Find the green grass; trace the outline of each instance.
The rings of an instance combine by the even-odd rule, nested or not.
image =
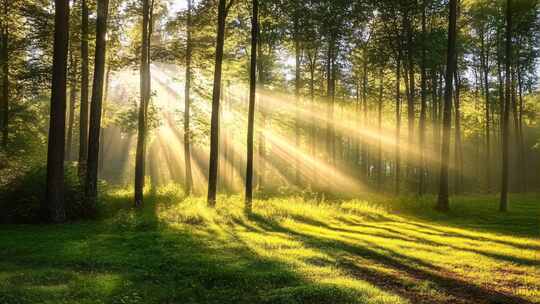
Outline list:
[[[498,214],[496,197],[457,197],[452,202],[452,211],[446,215],[431,211],[433,198],[397,200],[375,197],[367,201],[311,202],[296,197],[255,201],[253,216],[243,215],[241,197],[221,197],[215,210],[207,208],[201,198],[182,198],[182,193],[172,186],[151,194],[144,210],[137,211],[130,208],[129,192],[113,190],[104,197],[103,215],[101,220],[58,225],[38,226],[11,225],[0,227],[0,303],[340,303],[540,303],[540,198],[535,195],[512,196],[510,212]]]

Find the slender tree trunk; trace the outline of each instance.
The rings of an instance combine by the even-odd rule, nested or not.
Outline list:
[[[460,96],[460,78],[457,72],[454,73],[455,81],[455,96],[454,100],[455,104],[455,126],[454,159],[455,157],[454,166],[455,164],[454,187],[456,194],[461,193],[462,189],[463,163],[463,156],[461,134],[461,127]]]
[[[188,5],[186,33],[187,35],[186,49],[185,92],[184,126],[184,144],[185,166],[185,190],[187,195],[191,195],[193,188],[193,181],[191,163],[191,152],[190,143],[191,139],[190,124],[190,105],[191,69],[192,50],[191,29],[192,0],[187,0]]]
[[[427,35],[426,28],[426,0],[423,0],[422,21],[422,41],[421,64],[421,104],[419,124],[419,147],[420,151],[419,170],[419,195],[423,195],[425,191],[425,178],[426,174],[424,157],[425,151],[425,137],[426,121],[427,99],[427,92],[426,83],[427,79],[426,70],[426,43],[427,45],[426,36]]]
[[[150,37],[149,28],[150,7],[149,0],[143,0],[143,11],[142,34],[141,59],[140,72],[140,99],[138,119],[138,132],[136,152],[135,177],[134,192],[135,206],[142,206],[143,202],[143,192],[145,181],[145,150],[147,127],[147,113],[146,109],[150,98],[149,49],[149,41]]]
[[[67,160],[72,160],[73,133],[74,119],[74,115],[76,103],[77,78],[77,66],[78,62],[70,51],[70,65],[72,69],[71,71],[70,84],[69,108],[68,121],[68,126],[66,143],[65,158]]]
[[[491,108],[489,93],[489,52],[486,48],[485,43],[485,36],[483,32],[481,34],[481,62],[483,73],[485,104],[485,133],[486,155],[486,172],[487,192],[490,193],[492,189],[491,172],[491,131],[490,120],[491,122],[490,113],[490,106]]]
[[[502,123],[502,180],[500,202],[500,206],[499,208],[501,212],[506,212],[508,208],[508,195],[509,173],[509,120],[511,96],[511,74],[512,52],[512,0],[506,0],[506,23],[505,62],[506,75],[505,76],[506,81],[505,88],[505,96]]]
[[[9,27],[8,23],[7,18],[9,12],[8,7],[8,1],[4,1],[4,15],[5,17],[2,23],[2,28],[0,29],[2,32],[2,42],[1,40],[2,48],[1,47],[2,55],[2,98],[3,102],[2,115],[1,121],[2,119],[2,145],[4,149],[7,147],[9,136],[9,69],[9,45],[10,41],[9,36]]]
[[[395,191],[396,195],[400,195],[401,173],[401,148],[400,144],[401,130],[401,75],[401,57],[402,55],[401,46],[399,46],[398,53],[396,60],[396,103],[395,107],[396,113],[396,124],[395,147]]]
[[[299,112],[300,104],[301,73],[300,66],[301,62],[300,46],[299,27],[297,20],[294,25],[295,29],[295,36],[294,40],[295,56],[295,144],[296,148],[300,148],[300,128],[299,124],[300,116]],[[300,158],[297,154],[295,157],[295,182],[297,186],[300,186]]]
[[[87,202],[87,206],[89,214],[95,214],[97,201],[97,181],[99,157],[100,136],[104,79],[106,51],[106,38],[107,26],[108,8],[109,0],[98,0],[97,5],[96,40],[93,81],[90,114],[89,136],[88,153],[87,170],[85,186],[85,194]]]
[[[407,107],[408,135],[408,144],[409,148],[407,154],[407,164],[406,175],[410,178],[410,174],[414,172],[414,168],[412,156],[411,149],[414,145],[414,135],[415,113],[415,107],[414,103],[415,93],[415,85],[414,58],[413,35],[412,22],[409,16],[407,16],[405,25],[407,37],[407,61],[405,75],[405,80],[408,82]]]
[[[247,147],[246,183],[245,194],[245,210],[248,214],[252,212],[253,175],[253,147],[254,127],[256,84],[257,53],[258,25],[258,0],[252,0],[252,17],[251,40],[251,50],[250,73],[249,109],[248,114],[248,124]]]
[[[449,23],[448,30],[447,65],[445,83],[445,93],[443,117],[443,134],[442,139],[441,162],[440,177],[439,181],[440,185],[436,210],[445,211],[449,210],[449,169],[450,145],[451,119],[451,115],[453,87],[453,78],[456,68],[456,36],[457,0],[449,0]]]
[[[229,5],[227,5],[226,0],[219,0],[218,9],[218,15],[217,34],[216,45],[215,64],[213,88],[211,121],[210,140],[210,152],[207,202],[210,207],[214,207],[216,203],[217,187],[219,152],[219,112],[221,92],[221,83],[222,65],[225,34],[225,23],[227,15],[228,6],[231,5],[233,0],[229,0]]]
[[[89,14],[87,0],[82,0],[81,5],[82,18],[81,23],[81,98],[80,111],[79,120],[80,118],[79,127],[79,153],[78,174],[82,179],[86,174],[86,169],[88,146],[88,115],[89,93],[89,64],[88,43],[89,39],[88,20],[88,16]]]
[[[381,66],[379,78],[380,76],[379,93],[379,99],[377,107],[377,117],[378,133],[382,136],[382,116],[383,94],[383,84],[384,80],[383,69]],[[377,188],[380,192],[382,188],[382,178],[383,174],[382,161],[382,139],[379,135],[377,145]]]
[[[104,168],[105,152],[105,143],[106,133],[109,129],[106,127],[101,129],[100,136],[100,145],[99,160],[98,179],[102,173]],[[107,64],[107,67],[105,75],[105,80],[103,97],[103,101],[102,118],[106,118],[108,100],[108,96],[110,80],[111,66],[110,64]]]
[[[364,50],[364,58],[362,70],[363,70],[362,75],[362,93],[363,115],[363,126],[365,129],[369,129],[368,112],[367,91],[368,87],[367,56],[365,49]],[[367,181],[369,178],[369,138],[364,136],[364,141],[362,145],[362,160],[363,172]]]
[[[525,193],[528,189],[527,185],[528,179],[525,173],[525,147],[523,129],[523,112],[524,108],[523,93],[523,86],[522,71],[518,63],[518,83],[519,105],[519,114],[518,118],[519,130],[518,129],[519,144],[520,166],[522,170],[521,179],[521,190]]]
[[[55,0],[55,19],[54,34],[52,78],[50,120],[47,161],[46,198],[43,208],[46,219],[53,222],[62,222],[66,220],[66,215],[64,205],[64,175],[65,129],[66,95],[68,45],[69,29],[69,0]]]

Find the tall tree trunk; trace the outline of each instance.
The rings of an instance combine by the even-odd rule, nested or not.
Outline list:
[[[432,110],[433,114],[432,117],[433,135],[433,148],[432,153],[434,156],[431,168],[433,180],[430,184],[435,186],[437,181],[436,176],[438,168],[437,167],[437,156],[440,152],[440,118],[441,114],[439,110],[439,100],[438,87],[439,85],[438,80],[438,76],[435,67],[432,71],[432,88],[431,86],[432,94]]]
[[[454,184],[455,193],[461,193],[462,189],[463,163],[463,153],[461,135],[461,127],[460,98],[460,78],[457,72],[454,73],[455,85],[455,99],[454,97],[455,105],[455,139],[454,146],[455,144],[454,157],[455,159],[454,163],[455,167]]]
[[[426,80],[427,82],[426,67],[426,46],[427,42],[426,35],[427,35],[426,28],[426,0],[423,0],[422,21],[422,41],[421,64],[421,104],[419,124],[419,147],[420,151],[419,170],[419,195],[423,195],[425,190],[425,178],[426,174],[424,157],[425,151],[425,133],[426,125],[427,95]]]
[[[407,154],[407,165],[406,174],[409,178],[411,176],[409,175],[414,173],[414,168],[412,156],[411,149],[414,145],[414,136],[415,114],[415,107],[414,103],[415,93],[415,85],[414,58],[413,35],[412,22],[410,16],[407,16],[405,25],[407,37],[407,61],[405,75],[405,80],[408,81],[407,107],[408,135],[408,144],[409,148]]]
[[[298,150],[300,147],[300,128],[299,124],[300,116],[299,110],[300,106],[300,99],[301,77],[301,73],[300,66],[301,62],[299,29],[298,21],[295,21],[294,27],[295,35],[294,33],[295,62],[295,145]],[[300,158],[297,154],[295,157],[295,182],[297,186],[300,186]]]
[[[88,153],[87,170],[85,186],[85,193],[88,211],[91,214],[95,214],[97,201],[97,181],[99,157],[100,136],[102,107],[106,51],[106,38],[107,26],[108,8],[109,0],[98,0],[97,5],[96,39],[93,81],[90,114],[89,136]]]
[[[396,60],[396,94],[395,107],[396,123],[395,146],[395,192],[397,196],[400,192],[400,190],[401,178],[400,180],[401,172],[401,149],[400,145],[401,129],[401,74],[401,57],[402,55],[401,46],[398,46],[398,54]]]
[[[485,133],[486,155],[486,172],[487,192],[490,193],[492,189],[491,172],[491,131],[490,120],[491,122],[490,113],[490,106],[491,108],[489,93],[489,50],[486,49],[485,40],[485,35],[482,30],[481,37],[481,62],[483,74],[484,89],[485,103]]]
[[[65,160],[72,160],[73,133],[74,119],[74,115],[76,103],[77,76],[77,66],[78,62],[71,51],[69,56],[70,62],[71,71],[70,84],[69,108],[68,121],[68,126],[66,143],[65,156]]]
[[[215,64],[213,88],[211,121],[210,140],[210,152],[207,202],[210,207],[214,207],[216,203],[217,187],[219,152],[219,114],[221,91],[221,83],[222,65],[225,34],[225,23],[228,9],[233,2],[230,0],[228,5],[225,0],[219,0],[218,9],[217,37],[216,42]]]
[[[89,14],[87,0],[82,0],[81,5],[82,18],[81,23],[81,97],[79,121],[79,154],[78,173],[81,178],[86,175],[86,169],[88,146],[88,115],[89,93],[89,65],[88,42],[89,38],[88,19]]]
[[[252,0],[252,17],[251,40],[251,50],[250,73],[249,109],[248,114],[248,123],[247,146],[246,180],[245,197],[245,210],[248,214],[252,212],[253,175],[253,151],[254,123],[255,110],[256,80],[257,56],[257,43],[259,27],[258,26],[258,0]]]
[[[185,190],[187,195],[191,194],[193,189],[193,181],[191,163],[191,152],[190,143],[191,139],[190,124],[190,99],[191,73],[192,46],[191,35],[192,0],[187,0],[188,4],[186,32],[187,36],[186,49],[185,92],[184,126],[184,144],[185,166]]]
[[[383,69],[381,66],[380,71],[380,76],[379,93],[379,99],[377,107],[377,119],[378,133],[379,135],[377,145],[377,187],[378,191],[381,191],[382,185],[383,168],[382,167],[382,116],[383,94],[383,86],[384,78]]]
[[[363,128],[367,129],[369,128],[368,113],[367,90],[368,88],[368,81],[367,60],[367,56],[365,48],[363,52],[364,54],[364,59],[362,69],[362,93],[363,115]],[[369,178],[369,138],[365,136],[364,141],[362,145],[362,154],[361,152],[363,172],[367,181]]]
[[[512,52],[512,5],[512,0],[506,0],[506,23],[505,62],[505,96],[502,123],[502,180],[500,200],[500,204],[499,208],[501,212],[506,212],[508,208],[508,195],[509,173],[509,120],[511,97],[511,74]]]
[[[143,11],[142,34],[141,59],[140,72],[140,99],[138,119],[138,132],[136,152],[135,177],[134,192],[135,205],[140,207],[143,203],[143,192],[145,181],[145,151],[147,127],[147,107],[149,102],[150,96],[149,45],[150,34],[149,30],[150,8],[149,0],[143,0]]]
[[[111,64],[106,63],[107,67],[105,75],[104,91],[103,96],[103,101],[102,118],[106,117],[108,101],[109,86],[110,82]],[[101,129],[100,136],[100,145],[99,160],[98,179],[102,173],[104,168],[105,152],[105,143],[106,133],[109,129],[106,127]]]
[[[527,185],[528,179],[525,173],[525,149],[523,129],[523,112],[524,108],[523,93],[523,86],[522,71],[518,62],[517,72],[518,70],[518,76],[517,74],[518,82],[519,106],[518,126],[519,126],[518,134],[519,142],[519,149],[518,147],[520,158],[520,166],[522,170],[523,174],[521,174],[521,191],[526,192],[528,188]]]
[[[55,15],[52,76],[50,120],[48,145],[47,164],[46,197],[43,208],[46,219],[53,222],[63,222],[66,218],[64,203],[64,175],[65,131],[67,63],[69,28],[69,0],[55,0]]]
[[[451,120],[451,115],[453,87],[453,78],[456,68],[456,32],[457,10],[457,0],[449,0],[449,23],[448,30],[447,65],[445,83],[445,93],[443,117],[443,130],[441,156],[441,164],[439,184],[439,191],[436,209],[441,211],[445,211],[449,210],[449,172],[450,144]]]
[[[4,149],[7,148],[8,141],[9,135],[9,59],[9,45],[10,41],[9,36],[9,25],[7,19],[9,13],[8,4],[9,1],[4,1],[4,19],[2,23],[2,28],[0,29],[2,32],[2,40],[1,42],[2,46],[1,50],[2,52],[1,57],[2,55],[2,98],[3,102],[2,106],[2,115],[1,119],[2,123],[1,127],[2,129],[2,145]]]

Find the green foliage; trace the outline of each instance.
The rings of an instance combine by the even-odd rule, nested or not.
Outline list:
[[[12,179],[0,188],[0,223],[38,223],[41,219],[41,204],[45,199],[46,167],[42,165],[34,167]],[[84,191],[77,175],[76,166],[68,165],[65,170],[65,197],[67,218],[71,220],[79,219],[84,217]]]

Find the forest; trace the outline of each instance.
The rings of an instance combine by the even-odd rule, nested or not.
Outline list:
[[[0,303],[92,303],[135,304],[139,303],[408,304],[540,303],[540,0],[0,0]]]

